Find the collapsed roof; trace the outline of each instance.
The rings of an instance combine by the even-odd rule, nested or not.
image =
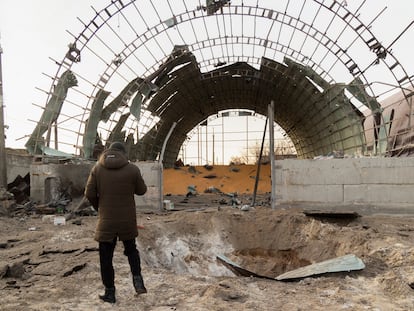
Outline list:
[[[353,154],[365,154],[369,151],[379,155],[386,155],[389,144],[390,120],[384,120],[379,96],[398,89],[408,105],[412,97],[412,79],[399,62],[362,21],[358,13],[363,10],[363,5],[353,11],[341,3],[334,1],[304,1],[281,8],[279,4],[262,1],[208,1],[201,7],[198,1],[186,1],[184,5],[167,1],[114,1],[102,10],[95,10],[96,15],[73,40],[62,62],[56,62],[59,67],[48,96],[42,117],[26,144],[27,149],[34,154],[66,155],[64,146],[74,146],[74,153],[89,160],[95,157],[97,148],[116,140],[126,142],[131,160],[157,160],[162,155],[164,166],[172,166],[189,132],[210,116],[229,109],[247,109],[261,115],[267,115],[269,102],[275,102],[274,119],[284,130],[294,144],[299,158],[308,158],[338,150]],[[114,16],[124,19],[129,31],[117,33],[114,29]],[[391,80],[375,84],[380,70],[391,73]],[[66,142],[57,131],[72,133]],[[306,8],[316,13],[306,17],[300,13]],[[372,130],[375,135],[374,141],[367,139],[366,132]],[[321,19],[330,20],[330,24],[316,22],[317,15]],[[363,123],[367,115],[372,116],[372,124]],[[91,77],[96,76],[96,68],[101,68],[96,82]],[[342,32],[336,33],[339,25]]]

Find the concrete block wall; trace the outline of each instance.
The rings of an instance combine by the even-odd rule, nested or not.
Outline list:
[[[162,190],[161,179],[160,175],[162,170],[162,167],[160,163],[156,161],[145,161],[140,162],[134,162],[139,168],[147,186],[147,191],[145,195],[141,196],[135,196],[135,203],[138,208],[149,208],[155,210],[160,210],[162,206],[161,200],[162,198]]]
[[[86,162],[78,164],[70,163],[62,164],[35,162],[33,162],[30,168],[30,183],[31,187],[30,194],[32,200],[41,203],[47,203],[52,200],[57,200],[62,193],[66,191],[74,198],[82,196],[88,175],[94,164]]]
[[[414,156],[405,158],[365,158],[304,160],[290,159],[276,161],[276,203],[280,204],[311,203],[309,204],[350,205],[383,206],[390,207],[414,207]],[[70,164],[43,164],[34,163],[30,166],[31,182],[31,197],[36,201],[44,203],[58,195],[59,188],[70,186],[72,196],[82,195],[88,174],[94,163]],[[136,205],[153,209],[161,208],[162,192],[162,178],[159,173],[162,169],[158,162],[137,162],[148,187],[148,193],[142,197],[136,196]]]
[[[22,177],[26,176],[30,171],[30,166],[32,162],[32,156],[28,155],[23,155],[7,151],[6,155],[7,175],[7,182],[8,184],[14,181],[19,174]]]
[[[69,163],[65,164],[39,163],[34,162],[30,167],[31,196],[32,200],[41,203],[47,203],[53,200],[58,199],[61,194],[66,191],[74,198],[83,196],[84,188],[91,169],[95,163],[91,162]],[[136,206],[143,207],[154,209],[158,209],[160,206],[161,191],[159,174],[160,168],[160,163],[152,161],[133,163],[140,168],[143,177],[147,185],[148,189],[147,193],[143,196],[135,196]]]
[[[276,161],[276,197],[277,203],[325,203],[335,205],[347,205],[358,204],[384,206],[414,206],[414,156],[404,158],[354,158],[344,159],[286,160]]]

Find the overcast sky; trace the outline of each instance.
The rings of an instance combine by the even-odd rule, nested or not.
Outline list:
[[[66,0],[0,0],[0,42],[3,49],[2,59],[3,73],[3,85],[5,112],[5,124],[10,127],[6,131],[6,147],[23,148],[27,138],[18,140],[26,135],[30,135],[36,125],[28,119],[37,121],[41,112],[33,103],[44,107],[45,95],[35,88],[39,86],[38,80],[43,79],[42,73],[52,74],[57,66],[48,58],[51,57],[60,61],[66,53],[68,44],[73,40],[65,30],[69,30],[76,35],[83,29],[76,17],[80,17],[83,21],[89,21],[94,15],[91,5],[100,10],[107,2],[103,0],[76,0],[72,1]]]
[[[26,135],[30,135],[35,125],[31,120],[38,121],[42,110],[32,105],[37,104],[44,107],[45,95],[35,88],[39,86],[38,82],[43,77],[42,72],[54,75],[53,71],[57,67],[48,57],[61,61],[72,38],[65,30],[69,30],[76,35],[84,28],[76,17],[80,17],[83,21],[87,22],[93,18],[94,14],[91,5],[100,10],[111,1],[98,0],[0,0],[0,42],[3,49],[2,59],[3,73],[3,85],[5,112],[5,124],[10,127],[6,131],[6,147],[23,148],[27,138],[22,138]],[[381,39],[388,40],[387,43],[398,35],[414,18],[414,0],[368,0],[367,2],[375,3],[376,12],[387,5],[388,9],[381,18],[383,26],[383,33],[377,36]],[[414,73],[411,48],[414,37],[413,26],[393,49],[398,52],[397,57],[410,74]],[[347,0],[349,5],[362,2],[354,0]]]

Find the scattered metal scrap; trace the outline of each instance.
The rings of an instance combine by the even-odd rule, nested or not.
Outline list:
[[[216,258],[238,276],[253,277],[263,278],[281,281],[289,281],[296,280],[312,276],[316,276],[328,273],[347,272],[364,269],[365,265],[361,259],[351,253],[347,255],[313,264],[281,274],[275,278],[257,274],[257,273],[246,269],[242,267],[223,255],[217,255]]]
[[[204,190],[204,193],[216,193],[221,194],[222,192],[221,190],[213,186],[212,186],[208,187],[208,188]],[[206,178],[205,176],[204,178]]]
[[[362,260],[353,254],[347,255],[332,259],[313,264],[294,270],[287,272],[276,277],[275,279],[281,281],[285,281],[301,279],[306,277],[315,276],[327,273],[346,272],[357,270],[361,270],[365,268],[365,265]]]
[[[239,276],[252,277],[264,278],[269,279],[273,279],[273,278],[261,275],[243,268],[225,256],[223,255],[217,255],[216,258],[234,273]]]
[[[58,214],[65,217],[68,220],[77,216],[92,216],[97,214],[97,213],[86,199],[82,199],[74,209],[69,205],[73,203],[70,189],[66,189],[62,187],[57,187],[54,196],[46,203],[40,204],[30,199],[30,176],[28,173],[25,177],[17,176],[14,181],[8,184],[7,191],[4,189],[0,189],[0,215],[14,217],[34,214],[47,215]]]

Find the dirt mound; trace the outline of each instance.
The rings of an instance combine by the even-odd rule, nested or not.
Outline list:
[[[164,181],[163,185],[164,194],[183,195],[188,193],[190,187],[195,188],[198,193],[212,192],[235,193],[243,194],[248,193],[253,193],[255,185],[258,166],[252,165],[241,165],[223,166],[185,166],[177,168],[170,168],[164,169],[163,175]],[[257,193],[265,193],[271,191],[271,187],[270,164],[260,166],[260,173],[258,181]]]

